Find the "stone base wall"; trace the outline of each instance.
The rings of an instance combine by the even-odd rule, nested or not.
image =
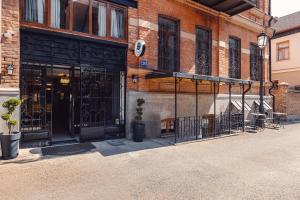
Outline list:
[[[128,91],[127,96],[127,108],[126,117],[127,121],[126,128],[126,134],[128,138],[132,138],[132,122],[135,116],[136,99],[141,98],[145,99],[143,120],[146,125],[146,137],[156,137],[160,136],[161,128],[161,120],[168,118],[174,118],[175,114],[175,101],[174,94],[170,93],[155,93],[131,91]],[[178,116],[181,117],[195,116],[196,112],[196,96],[192,94],[178,94],[178,99],[177,103],[178,109]],[[202,94],[198,96],[199,102],[199,115],[210,114],[214,113],[213,94]],[[216,100],[216,110],[217,114],[228,111],[229,100],[229,96],[225,94],[218,94]],[[259,100],[259,96],[255,95],[247,95],[245,99],[248,105],[252,107],[252,112],[246,111],[246,119],[251,117],[250,113],[255,111],[255,106],[254,101]],[[232,95],[232,100],[242,100],[242,95]],[[272,106],[272,97],[266,95],[265,100]],[[232,112],[237,112],[239,111],[234,109],[234,107]]]

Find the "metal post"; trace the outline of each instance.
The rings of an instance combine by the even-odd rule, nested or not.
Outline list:
[[[195,119],[196,127],[196,132],[195,130],[196,134],[196,140],[198,140],[198,80],[196,80],[196,121]]]
[[[261,63],[260,70],[260,101],[259,112],[262,114],[264,114],[264,104],[263,106],[264,102],[263,102],[264,100],[264,93],[263,89],[264,91],[263,84],[263,66],[264,66],[263,64],[264,60],[263,53],[263,49],[261,49],[260,52],[261,56],[260,54],[260,65]]]
[[[231,112],[232,108],[231,101],[232,95],[231,97],[232,87],[232,83],[229,83],[229,135],[231,132]]]
[[[213,91],[214,89],[214,123],[213,121],[214,125],[214,136],[216,136],[216,83],[214,80],[213,87],[214,85]]]
[[[174,142],[177,143],[177,127],[178,129],[177,124],[177,75],[175,75],[175,94],[174,92],[175,98],[175,114],[174,129]]]
[[[243,132],[245,132],[245,86],[243,83],[242,88],[242,92],[243,90],[242,97],[242,120]]]

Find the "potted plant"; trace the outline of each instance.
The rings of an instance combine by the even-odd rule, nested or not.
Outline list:
[[[142,107],[145,102],[145,100],[141,98],[137,99],[137,104],[135,120],[133,124],[133,140],[136,142],[142,142],[144,137],[145,137],[145,124],[142,122],[143,118],[143,107]]]
[[[20,100],[15,98],[11,98],[6,101],[2,104],[2,107],[6,109],[7,113],[1,115],[1,118],[5,121],[8,131],[8,133],[1,133],[0,135],[1,145],[2,155],[2,159],[12,159],[17,157],[19,153],[19,143],[21,135],[21,133],[19,132],[14,132],[14,128],[17,124],[17,120],[12,119],[12,116],[17,107],[21,104]]]

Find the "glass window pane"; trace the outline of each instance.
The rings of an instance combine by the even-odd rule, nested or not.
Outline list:
[[[104,37],[106,36],[106,5],[103,3],[94,1],[93,3],[92,16],[92,31],[94,35],[96,35]]]
[[[232,78],[238,78],[238,80],[241,76],[241,62],[240,53],[241,49],[240,44],[240,40],[234,38],[230,38],[229,41],[229,77]]]
[[[117,38],[124,39],[125,37],[125,22],[124,11],[120,9],[115,9],[114,7],[111,11],[111,36]]]
[[[70,10],[70,5],[69,0],[51,0],[51,27],[54,28],[68,29],[69,28],[70,20],[69,22]]]
[[[210,36],[210,32],[207,30],[199,28],[197,28],[196,31],[196,74],[206,75],[210,75],[210,45],[211,41]]]
[[[24,9],[24,16],[23,16],[25,21],[37,23],[43,24],[44,22],[44,14],[45,4],[45,0],[25,0]]]
[[[81,32],[88,33],[89,29],[89,0],[77,0],[73,2],[73,30],[76,31]]]
[[[159,17],[159,38],[158,61],[159,69],[169,71],[174,71],[178,70],[179,66],[178,57],[179,59],[179,42],[178,37],[179,27],[177,21],[171,20],[167,18]]]

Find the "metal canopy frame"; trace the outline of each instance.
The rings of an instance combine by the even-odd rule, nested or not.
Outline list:
[[[226,13],[227,14],[231,16],[235,15],[244,11],[252,8],[256,6],[257,2],[257,0],[193,0],[194,2],[202,4],[217,11]]]
[[[214,111],[213,128],[213,133],[216,137],[216,95],[217,95],[216,88],[217,84],[222,82],[228,85],[229,101],[228,123],[229,133],[231,133],[231,126],[232,120],[231,122],[232,114],[231,116],[232,105],[231,101],[232,97],[232,86],[238,84],[242,89],[242,127],[243,133],[245,130],[245,96],[247,92],[251,89],[253,82],[254,81],[230,78],[221,77],[205,75],[192,74],[180,72],[167,73],[159,72],[153,72],[146,75],[146,79],[169,78],[174,78],[175,89],[174,90],[175,112],[175,121],[174,126],[175,136],[174,142],[177,143],[178,129],[179,124],[178,121],[178,96],[177,98],[178,92],[178,84],[181,80],[185,79],[189,79],[195,83],[196,103],[196,110],[195,115],[196,113],[195,121],[199,120],[199,115],[198,111],[199,105],[199,92],[198,90],[200,85],[198,81],[207,81],[211,82],[213,89],[213,100],[214,105],[213,107]],[[194,139],[198,140],[198,136],[197,131],[199,130],[198,121],[195,125],[196,138]],[[246,90],[245,86],[249,86]]]

